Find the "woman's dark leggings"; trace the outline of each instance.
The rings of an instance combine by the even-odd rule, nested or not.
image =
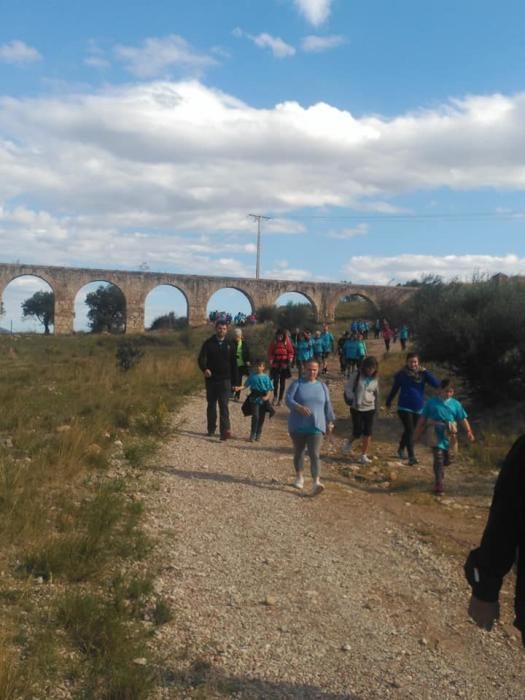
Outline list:
[[[418,414],[406,411],[398,411],[398,415],[403,425],[403,431],[400,442],[399,447],[400,450],[407,448],[409,459],[415,459],[414,448],[414,433],[418,418]]]
[[[278,397],[278,401],[282,401],[285,389],[287,374],[288,376],[288,369],[281,369],[277,368],[271,370],[270,376],[273,382],[274,390],[274,397]]]

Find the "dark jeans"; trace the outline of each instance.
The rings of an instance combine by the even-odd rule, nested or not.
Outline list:
[[[414,450],[414,433],[417,421],[419,416],[417,414],[406,411],[398,411],[398,415],[403,425],[403,431],[400,442],[399,447],[400,450],[407,448],[409,459],[415,459]]]
[[[442,484],[444,480],[445,471],[445,467],[450,464],[450,460],[449,451],[439,448],[433,448],[433,467],[435,478],[436,483]]]
[[[289,373],[289,368],[272,368],[270,374],[271,380],[273,381],[274,391],[274,397],[278,398],[279,401],[282,401],[285,389],[286,381],[288,377]]]
[[[400,340],[402,351],[404,351],[406,350],[406,346],[407,340],[404,338],[400,338]]]
[[[251,427],[251,432],[252,436],[259,436],[261,435],[266,413],[266,408],[264,403],[260,403],[253,402],[252,406]]]
[[[219,426],[220,434],[223,435],[230,430],[230,423],[228,401],[231,394],[231,379],[217,380],[207,379],[206,384],[207,412],[207,427],[208,433],[212,433],[216,430],[217,424],[217,403],[219,407]]]
[[[390,344],[391,340],[388,338],[384,338],[384,342],[385,348],[387,352],[390,350]]]

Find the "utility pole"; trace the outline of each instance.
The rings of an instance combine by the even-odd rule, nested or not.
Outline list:
[[[263,215],[249,214],[250,217],[257,221],[257,245],[256,268],[256,279],[260,279],[260,256],[261,234],[261,220],[270,220],[270,217],[264,216]]]

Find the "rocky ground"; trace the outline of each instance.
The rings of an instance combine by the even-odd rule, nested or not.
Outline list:
[[[294,489],[285,407],[266,425],[261,443],[248,443],[249,421],[241,416],[239,404],[230,404],[235,438],[224,443],[205,434],[205,404],[203,396],[194,396],[176,418],[176,431],[140,481],[149,512],[148,528],[157,543],[151,569],[158,571],[157,590],[171,603],[174,619],[157,630],[153,643],[166,662],[157,698],[317,698],[332,699],[435,698],[508,699],[525,697],[525,653],[512,622],[512,581],[507,582],[503,599],[503,620],[492,633],[482,632],[466,618],[468,591],[462,575],[462,559],[480,534],[487,511],[488,492],[472,487],[460,468],[450,476],[448,496],[439,500],[429,494],[431,467],[428,455],[418,471],[396,461],[393,437],[398,431],[397,418],[385,414],[380,419],[372,453],[377,456],[371,468],[353,467],[339,450],[348,424],[341,420],[333,437],[325,440],[323,473],[326,491],[315,499]],[[341,396],[341,380],[334,374],[330,384],[333,395]]]

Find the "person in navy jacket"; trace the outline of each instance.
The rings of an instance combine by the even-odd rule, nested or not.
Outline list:
[[[424,400],[425,384],[436,388],[440,387],[440,381],[431,372],[420,366],[419,354],[415,353],[408,353],[406,357],[406,366],[395,374],[392,387],[386,399],[386,405],[389,409],[395,397],[399,391],[398,406],[398,415],[401,421],[403,428],[398,450],[399,459],[405,459],[408,455],[408,464],[413,465],[418,464],[414,449],[414,433],[418,418],[424,407]]]

